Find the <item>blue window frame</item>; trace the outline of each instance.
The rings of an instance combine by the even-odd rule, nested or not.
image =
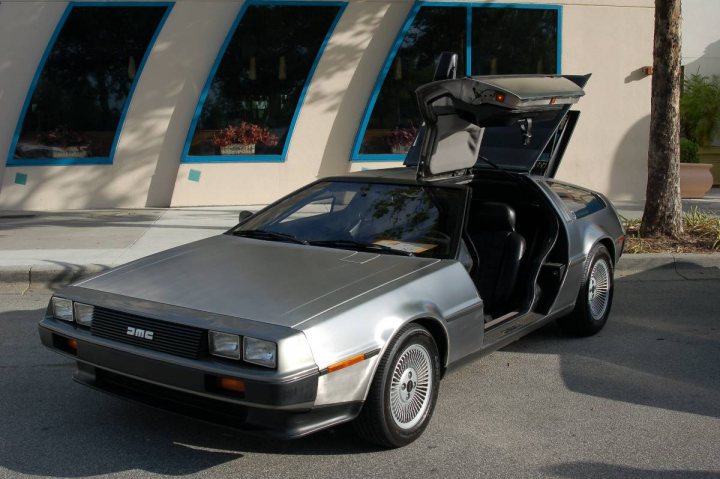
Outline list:
[[[281,162],[285,160],[297,118],[318,62],[346,6],[345,2],[323,1],[248,0],[242,7],[219,52],[200,97],[183,150],[182,163],[239,162]]]
[[[459,55],[459,70],[466,75],[528,73],[561,73],[561,43],[562,7],[553,5],[493,3],[430,2],[418,1],[413,6],[395,41],[379,75],[363,115],[353,147],[351,161],[403,161],[408,143],[420,121],[415,104],[414,89],[421,84],[431,80],[435,62],[441,51],[456,51]],[[404,78],[405,86],[395,87],[391,83],[401,83]],[[527,58],[523,58],[523,51],[534,52]],[[395,116],[394,126],[387,118]],[[376,110],[377,105],[382,105],[383,111]],[[444,25],[441,30],[433,25]],[[419,47],[422,42],[431,43]]]
[[[15,130],[7,160],[7,166],[29,166],[95,164],[111,164],[130,101],[148,56],[160,31],[175,2],[70,2],[54,31],[33,78]]]

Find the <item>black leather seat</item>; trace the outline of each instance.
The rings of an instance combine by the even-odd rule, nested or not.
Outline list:
[[[477,254],[478,263],[472,272],[473,279],[485,304],[485,313],[497,317],[510,311],[509,301],[514,291],[521,262],[525,254],[526,244],[524,238],[515,231],[516,216],[514,211],[509,205],[501,203],[481,203],[471,209],[471,216],[468,228],[468,233]]]

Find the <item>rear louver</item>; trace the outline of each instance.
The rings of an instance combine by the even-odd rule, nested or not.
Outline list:
[[[157,351],[188,358],[198,358],[207,351],[206,330],[189,326],[147,318],[127,313],[95,307],[91,329],[93,335],[99,337],[113,340]]]

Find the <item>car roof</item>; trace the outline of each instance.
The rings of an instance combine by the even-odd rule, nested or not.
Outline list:
[[[417,172],[417,168],[404,166],[398,167],[363,170],[349,173],[345,175],[328,177],[320,179],[320,181],[357,181],[388,182],[408,184],[425,185],[429,183],[418,178]],[[455,181],[436,181],[432,184],[453,184]]]
[[[394,167],[392,168],[368,169],[349,173],[344,177],[359,178],[377,178],[390,179],[417,180],[417,172],[416,168],[408,167]]]
[[[351,172],[345,175],[321,178],[317,181],[359,181],[396,183],[429,186],[456,187],[466,183],[481,172],[475,170],[472,175],[452,176],[440,179],[426,180],[417,177],[417,168],[413,166],[373,169]],[[482,174],[489,175],[497,174],[503,176],[507,175],[509,172],[498,170],[489,169],[483,169]]]

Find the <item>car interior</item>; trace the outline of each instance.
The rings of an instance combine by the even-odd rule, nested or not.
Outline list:
[[[554,211],[546,198],[531,181],[523,177],[495,171],[489,171],[475,176],[469,186],[472,191],[472,199],[461,248],[460,260],[468,270],[485,304],[486,324],[494,325],[528,311],[538,311],[547,310],[558,291],[567,260],[567,240]]]

